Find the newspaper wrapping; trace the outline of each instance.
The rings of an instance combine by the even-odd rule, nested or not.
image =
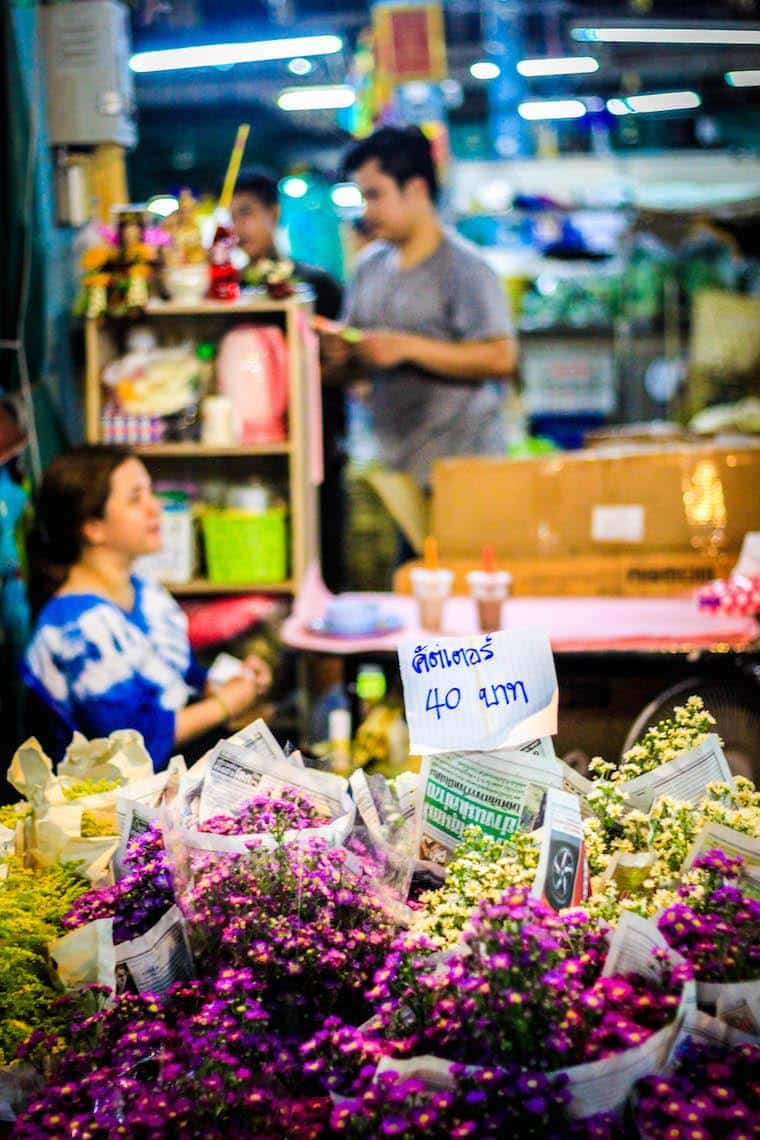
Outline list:
[[[740,857],[743,861],[742,882],[751,894],[754,887],[760,886],[760,839],[735,830],[711,821],[703,827],[696,837],[684,861],[682,873],[690,868],[697,856],[717,847],[731,858]]]
[[[200,792],[198,819],[201,824],[218,815],[233,815],[253,796],[264,795],[278,799],[286,789],[297,791],[325,818],[326,824],[301,832],[286,833],[285,842],[319,838],[336,847],[345,842],[355,819],[355,806],[348,793],[348,783],[343,777],[290,764],[280,753],[280,757],[224,741],[218,745],[207,766]],[[259,836],[250,836],[255,841]]]
[[[175,981],[191,979],[194,975],[193,962],[184,919],[178,907],[174,904],[148,932],[133,940],[119,944],[114,948],[115,968],[115,993],[136,992],[164,993]]]
[[[698,1004],[701,1010],[715,1013],[718,1018],[749,1033],[760,1037],[760,978],[741,982],[714,983],[696,982]]]
[[[75,802],[62,805],[52,805],[34,820],[32,855],[39,866],[48,867],[60,862],[80,862],[79,872],[95,886],[105,885],[111,880],[110,861],[118,845],[118,836],[81,837],[81,826],[84,809]],[[114,833],[116,829],[114,812]]]
[[[114,878],[117,881],[124,877],[125,871],[124,859],[130,842],[147,831],[150,827],[151,823],[161,819],[162,812],[159,808],[150,806],[121,797],[117,802],[117,811],[120,822],[120,839],[118,847],[114,853],[112,863]]]
[[[735,987],[727,985],[722,987],[722,991],[718,996],[716,1003],[716,1017],[722,1022],[755,1038],[760,1040],[760,981],[755,981],[747,991],[740,985]]]
[[[599,1113],[619,1110],[627,1100],[635,1083],[644,1076],[662,1072],[671,1053],[673,1044],[685,1019],[696,1011],[693,983],[687,982],[674,1019],[639,1046],[602,1060],[573,1066],[550,1073],[550,1077],[566,1074],[572,1096],[568,1111],[575,1119],[582,1119]],[[656,975],[658,967],[652,958],[652,950],[664,949],[673,963],[683,962],[682,958],[670,949],[653,924],[629,912],[625,912],[612,937],[602,976],[631,971]],[[453,1086],[452,1062],[430,1055],[421,1055],[404,1060],[385,1056],[378,1063],[374,1076],[390,1071],[397,1073],[401,1079],[419,1078],[432,1090]],[[468,1072],[477,1076],[478,1066],[468,1066]]]
[[[619,785],[631,806],[645,812],[649,811],[655,799],[664,796],[696,805],[704,797],[708,784],[716,782],[725,783],[733,787],[733,779],[717,735],[709,734],[700,746],[681,753],[673,760],[656,768],[633,780]]]
[[[582,903],[589,893],[589,875],[585,849],[580,801],[576,794],[557,788],[548,788],[541,831],[533,834],[536,840],[540,839],[539,860],[531,892],[557,912]]]
[[[753,1041],[751,1037],[735,1030],[729,1026],[697,1010],[691,1010],[685,1016],[673,1042],[664,1070],[667,1074],[674,1069],[679,1055],[688,1041],[706,1045],[715,1045],[729,1047]],[[642,1140],[661,1140],[660,1136],[639,1128],[638,1134]],[[635,1116],[636,1106],[636,1097],[634,1093],[633,1103]]]
[[[679,1051],[688,1039],[708,1045],[725,1045],[730,1046],[756,1042],[755,1037],[734,1027],[699,1010],[690,1010],[685,1016],[674,1041],[666,1067],[669,1071],[676,1062]]]
[[[760,977],[739,982],[712,983],[697,981],[697,997],[700,1008],[716,1013],[717,1017],[750,1033],[760,1035]],[[731,858],[741,858],[744,863],[739,885],[756,898],[760,883],[760,839],[711,821],[703,827],[693,842],[682,867],[682,874],[691,867],[698,856],[714,848],[718,848]]]
[[[587,797],[594,788],[593,782],[578,772],[562,759],[560,763],[563,777],[563,790],[577,795],[579,800],[583,818],[591,818],[594,814],[588,803]]]
[[[52,763],[45,753],[36,738],[32,737],[19,746],[13,756],[7,772],[8,782],[26,799],[33,802],[36,790],[44,788],[53,775]]]
[[[477,824],[486,834],[504,840],[517,831],[532,831],[539,825],[541,812],[548,787],[562,787],[562,769],[554,757],[512,750],[489,753],[444,753],[423,757],[418,787],[416,811],[416,854],[425,868],[442,877],[467,826]]]
[[[58,775],[78,780],[92,780],[121,778],[128,781],[143,779],[153,775],[153,765],[140,733],[127,729],[114,731],[107,738],[88,740],[79,733],[75,733],[63,759],[58,766]]]

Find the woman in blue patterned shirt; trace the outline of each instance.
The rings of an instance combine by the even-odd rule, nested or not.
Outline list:
[[[156,770],[164,768],[173,752],[244,711],[269,682],[268,667],[258,657],[247,658],[242,674],[213,688],[191,652],[184,612],[164,588],[131,572],[137,557],[160,550],[160,511],[146,468],[126,447],[86,444],[56,458],[46,472],[39,490],[35,526],[29,540],[29,592],[37,623],[21,669],[34,711],[33,730],[54,760],[60,759],[75,729],[90,738],[104,736],[117,729],[134,728],[142,734]]]

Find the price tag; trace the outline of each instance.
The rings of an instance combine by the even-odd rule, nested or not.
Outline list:
[[[434,637],[424,643],[412,638],[403,638],[398,650],[412,754],[424,755],[452,751],[489,751],[511,748],[532,739],[557,733],[557,680],[549,639],[544,631],[527,629],[466,637]]]

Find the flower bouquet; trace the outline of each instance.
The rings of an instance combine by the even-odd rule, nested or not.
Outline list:
[[[156,822],[129,842],[124,857],[124,874],[115,884],[82,894],[61,923],[70,933],[51,946],[51,953],[68,985],[100,982],[121,993],[126,990],[162,992],[176,980],[193,976],[193,966],[184,920],[176,904],[171,873],[164,845],[161,824]]]
[[[539,846],[530,834],[517,833],[504,842],[484,834],[478,826],[465,828],[443,885],[420,896],[421,907],[412,923],[412,930],[426,937],[442,950],[453,947],[458,941],[481,902],[496,902],[512,887],[531,887],[535,878],[539,859]]]
[[[243,284],[250,286],[265,288],[270,297],[277,300],[285,299],[293,295],[295,291],[294,264],[290,259],[264,259],[244,268],[242,275]]]
[[[592,896],[587,905],[590,913],[613,923],[624,908],[650,918],[675,901],[677,888],[688,866],[687,859],[695,842],[712,836],[716,847],[722,842],[734,847],[743,834],[760,839],[760,794],[749,780],[729,773],[717,738],[709,731],[714,722],[698,697],[692,697],[667,720],[654,727],[627,753],[620,768],[597,757],[591,761],[594,782],[583,781],[583,800],[587,813],[584,823],[584,837],[592,878]]]
[[[222,815],[214,816],[199,824],[199,830],[205,833],[221,835],[270,835],[278,846],[289,832],[311,830],[324,826],[328,819],[319,813],[313,805],[295,789],[285,787],[277,798],[266,795],[256,796],[242,804],[236,815]]]
[[[742,890],[738,882],[743,864],[742,858],[731,858],[717,848],[698,856],[693,863],[691,880],[678,888],[678,899],[659,916],[657,926],[669,944],[691,964],[696,979],[698,999],[701,1007],[733,1011],[733,1020],[739,1019],[754,1032],[760,1033],[760,901]]]
[[[364,1028],[367,1036],[386,1042],[388,1056],[381,1061],[379,1071],[397,1070],[400,1063],[414,1057],[404,1075],[417,1076],[419,1064],[441,1084],[449,1082],[452,1063],[480,1068],[517,1069],[523,1073],[568,1074],[571,1095],[570,1114],[579,1117],[619,1108],[636,1078],[664,1064],[685,1003],[693,990],[688,966],[666,949],[655,928],[630,914],[609,940],[604,929],[580,910],[560,917],[522,887],[509,890],[496,902],[482,902],[461,937],[461,947],[441,960],[434,944],[417,936],[398,941],[369,993],[376,1011]]]
[[[66,1018],[55,1004],[64,991],[48,959],[47,943],[62,932],[64,918],[77,897],[86,889],[87,883],[72,866],[66,865],[39,870],[24,867],[20,861],[12,857],[3,864],[4,876],[0,881],[0,1004],[3,1014],[0,1024],[0,1065],[12,1061],[19,1047],[32,1031],[40,1030],[44,1035],[60,1030],[64,1037]]]
[[[73,1026],[70,1050],[47,1088],[32,1100],[25,1115],[16,1122],[16,1137],[62,1139],[112,1136],[217,1140],[315,1140],[325,1134],[331,1104],[324,1092],[313,1096],[303,1091],[298,1053],[284,1042],[260,1000],[261,985],[253,968],[222,969],[201,980],[172,985],[163,999],[154,994],[122,994],[110,1007]]]
[[[760,1043],[747,1040],[721,1040],[722,1034],[711,1030],[704,1017],[695,1034],[686,1027],[683,1040],[676,1049],[674,1061],[667,1074],[647,1077],[637,1085],[634,1100],[634,1116],[642,1140],[749,1140],[757,1136],[757,1122],[760,1117]]]
[[[152,764],[139,733],[119,730],[106,739],[88,741],[79,734],[75,735],[54,776],[52,764],[33,737],[22,744],[13,756],[7,779],[27,799],[28,809],[15,810],[24,817],[23,851],[39,866],[46,867],[61,862],[74,862],[92,883],[98,885],[112,881],[111,862],[119,842],[118,802],[137,796],[146,803],[157,804],[166,788],[170,773],[153,774]]]
[[[296,847],[279,845],[272,851],[257,845],[242,855],[233,855],[198,872],[192,890],[183,900],[198,961],[208,968],[253,968],[261,983],[261,1000],[285,1033],[305,1036],[332,1013],[355,1023],[372,1012],[364,996],[377,969],[382,965],[395,933],[395,923],[371,889],[369,877],[360,869],[350,871],[348,854],[343,848],[329,848],[321,841],[312,841]]]
[[[187,773],[180,782],[178,794],[170,809],[166,836],[179,889],[182,893],[193,880],[195,862],[207,863],[206,855],[219,855],[244,854],[252,844],[274,849],[281,843],[298,843],[320,838],[333,845],[342,845],[354,825],[355,806],[349,795],[347,781],[332,774],[304,768],[299,754],[287,758],[263,722],[258,720],[231,739],[221,741],[206,758]]]

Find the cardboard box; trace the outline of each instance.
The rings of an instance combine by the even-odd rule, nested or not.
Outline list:
[[[543,556],[561,557],[658,554],[679,555],[698,552],[711,559],[717,552],[739,552],[745,532],[760,529],[760,447],[679,446],[622,450],[618,453],[575,452],[539,459],[458,458],[439,461],[433,469],[432,529],[444,559],[478,559],[483,543],[491,544],[498,559],[509,562]]]
[[[575,557],[503,558],[499,565],[512,573],[511,596],[671,596],[689,592],[706,583],[730,573],[736,561],[736,554],[713,554],[686,551],[676,554],[606,555],[583,555]],[[466,575],[471,570],[481,568],[479,559],[461,560],[446,559],[446,565],[456,573],[452,592],[466,595],[468,591]],[[412,562],[400,568],[394,577],[394,589],[399,592],[411,593],[409,570],[422,562]]]

